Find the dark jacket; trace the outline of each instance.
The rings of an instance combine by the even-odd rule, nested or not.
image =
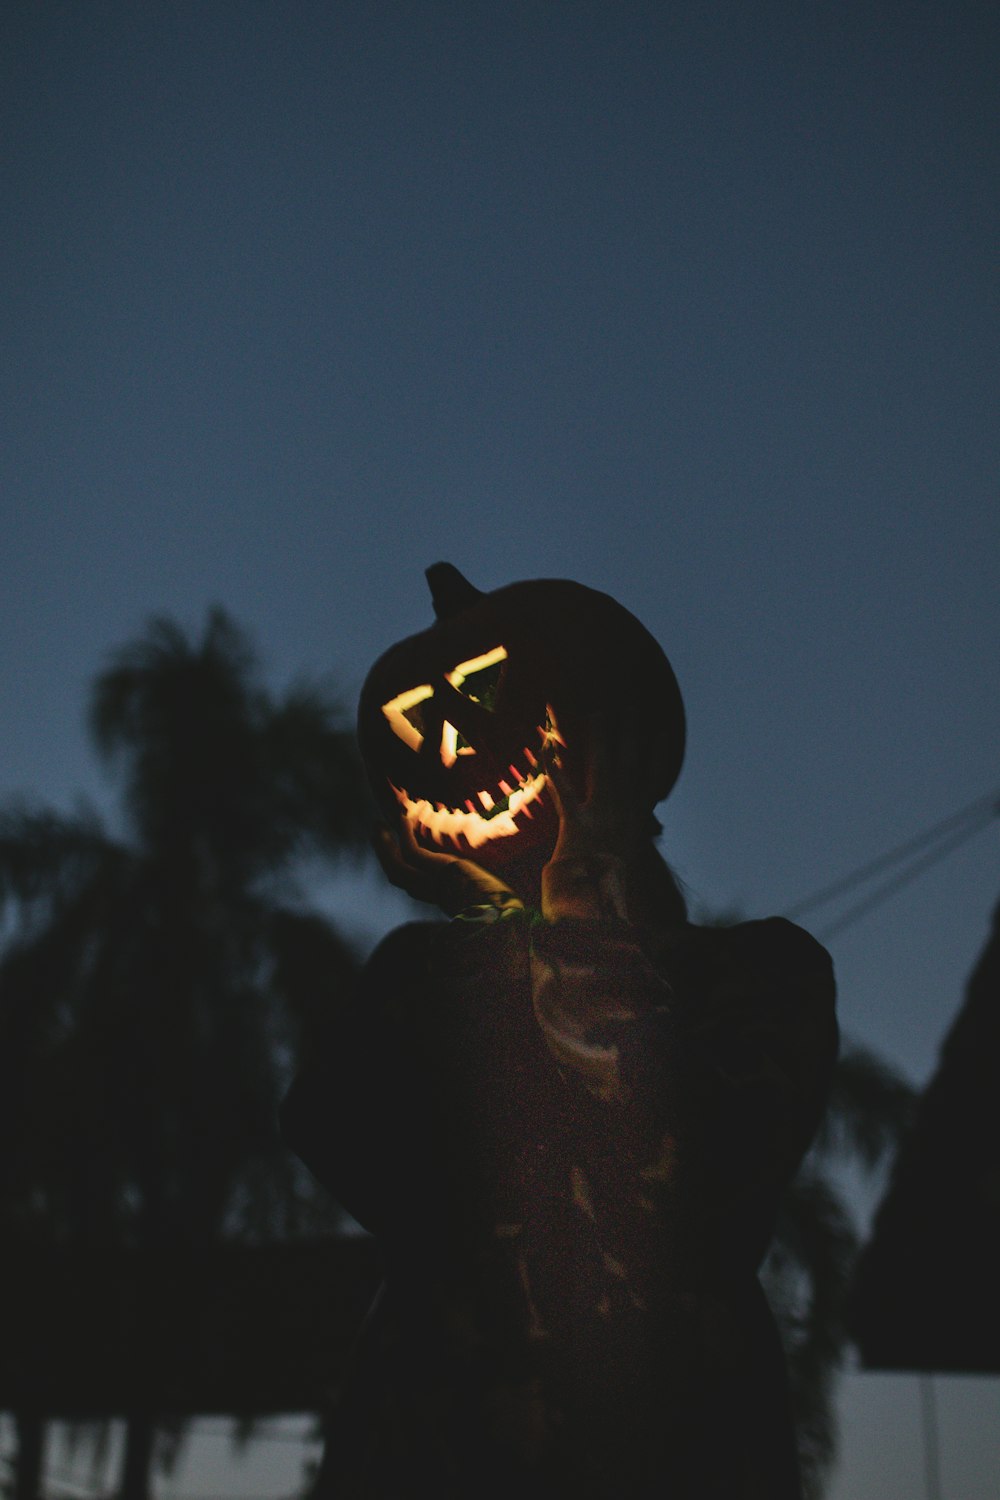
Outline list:
[[[445,923],[411,924],[389,935],[372,957],[336,1043],[298,1078],[283,1111],[284,1136],[320,1180],[383,1244],[386,1296],[371,1322],[343,1402],[329,1466],[341,1496],[563,1497],[584,1500],[795,1500],[799,1493],[782,1352],[755,1273],[771,1238],[778,1201],[812,1139],[823,1110],[837,1047],[830,957],[808,934],[781,919],[651,935],[614,920],[541,921],[512,900]]]

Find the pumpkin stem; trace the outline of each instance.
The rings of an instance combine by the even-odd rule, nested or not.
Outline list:
[[[426,576],[431,593],[435,614],[438,619],[450,618],[470,607],[482,597],[482,592],[475,588],[451,563],[437,562],[426,569]]]

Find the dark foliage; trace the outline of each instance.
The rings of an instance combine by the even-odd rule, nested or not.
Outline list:
[[[764,1285],[779,1324],[788,1359],[806,1500],[821,1500],[836,1451],[835,1386],[847,1349],[846,1306],[861,1239],[837,1180],[838,1168],[855,1163],[869,1174],[887,1165],[911,1119],[915,1097],[913,1088],[872,1051],[854,1043],[843,1047],[835,1072],[829,1107],[813,1147],[782,1203],[774,1241],[763,1271]]]
[[[304,1172],[279,1143],[275,1120],[304,1033],[315,1030],[346,995],[356,966],[353,951],[328,922],[306,910],[294,878],[299,860],[357,855],[367,848],[368,803],[352,735],[329,695],[301,684],[277,699],[262,686],[248,637],[220,610],[213,610],[196,641],[163,618],[118,653],[93,686],[90,721],[96,747],[120,783],[127,835],[116,840],[92,812],[69,815],[13,804],[0,813],[0,1220],[7,1245],[85,1250],[206,1246],[287,1237],[336,1222]],[[136,1448],[125,1460],[133,1494],[157,1445],[136,1427]]]

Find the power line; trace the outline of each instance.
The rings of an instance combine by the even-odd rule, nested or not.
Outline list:
[[[927,869],[945,858],[969,839],[986,827],[994,815],[988,816],[970,827],[962,829],[950,839],[941,842],[921,859],[916,860],[903,870],[878,886],[867,896],[849,908],[838,918],[818,932],[817,936],[824,940],[843,930],[908,884]]]
[[[882,871],[918,854],[925,848],[961,826],[963,838],[977,832],[995,817],[1000,816],[1000,791],[978,798],[944,819],[796,903],[784,914],[792,920],[867,882]],[[959,840],[948,845],[947,852],[958,845]]]

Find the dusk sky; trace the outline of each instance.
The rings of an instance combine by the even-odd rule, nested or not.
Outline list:
[[[483,589],[526,577],[569,577],[611,593],[641,618],[671,656],[690,716],[687,764],[662,815],[665,851],[698,907],[772,914],[1000,786],[996,318],[998,10],[983,0],[761,1],[379,0],[9,0],[0,17],[3,189],[2,700],[5,743],[0,788],[68,808],[81,793],[111,814],[114,796],[85,739],[86,690],[109,652],[163,612],[195,631],[217,602],[253,633],[273,687],[300,675],[334,679],[350,712],[374,656],[431,620],[423,568],[448,558]],[[997,822],[832,941],[843,1026],[921,1083],[927,1079],[1000,895]],[[912,1500],[923,1492],[915,1380],[852,1374],[843,1382],[843,1461],[830,1500]],[[946,1500],[996,1500],[1000,1380],[938,1381]],[[401,912],[374,879],[323,888],[322,901],[368,943]],[[192,1464],[182,1492],[219,1494],[223,1479]],[[265,1454],[243,1492],[271,1494]],[[839,907],[805,920],[820,935]]]

